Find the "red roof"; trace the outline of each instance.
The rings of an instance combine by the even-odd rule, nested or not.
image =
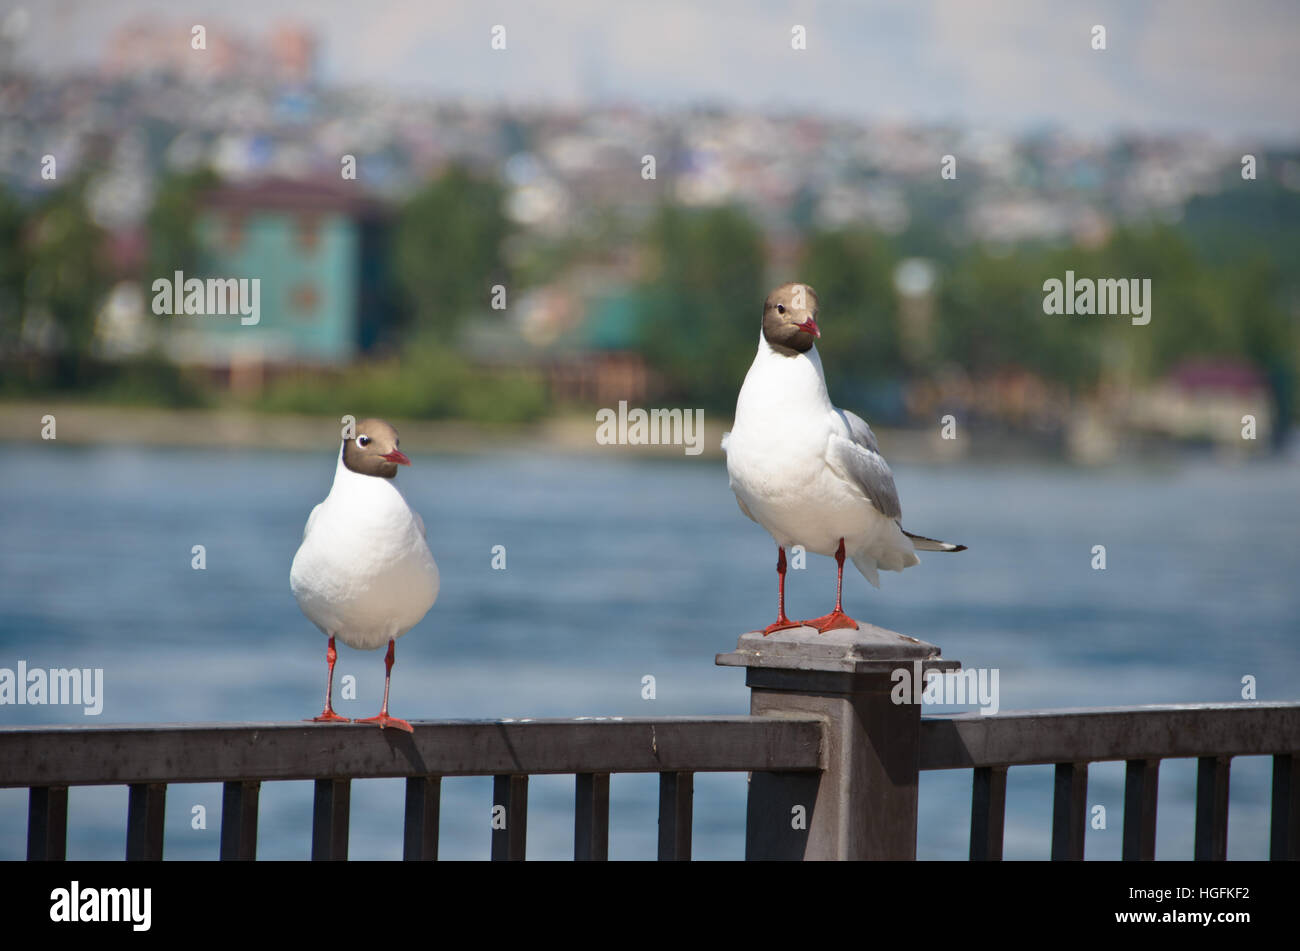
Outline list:
[[[1227,390],[1246,393],[1268,388],[1262,374],[1252,365],[1238,360],[1188,360],[1173,369],[1168,378],[1177,386],[1190,390],[1206,389]]]
[[[298,212],[340,212],[357,217],[375,217],[383,214],[384,208],[381,203],[366,195],[354,181],[322,179],[304,180],[284,178],[267,178],[248,184],[224,185],[206,193],[205,200],[209,207],[251,210],[278,210]]]

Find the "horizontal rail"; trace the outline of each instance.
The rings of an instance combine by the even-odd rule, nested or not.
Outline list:
[[[977,712],[923,717],[921,723],[919,769],[932,770],[1109,761],[1287,754],[1300,751],[1300,704],[1292,701],[1064,709],[1043,711],[1013,711],[986,716]]]
[[[395,777],[649,772],[820,771],[821,719],[796,716],[684,717],[605,719],[544,719],[525,721],[413,721],[414,734],[362,725],[292,723],[195,724],[12,727],[0,731],[0,787],[56,787],[82,785],[342,779]]]

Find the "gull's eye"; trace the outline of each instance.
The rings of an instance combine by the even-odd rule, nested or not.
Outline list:
[[[357,442],[358,446],[364,448],[370,444],[371,440],[370,436],[363,435],[357,437]]]
[[[783,304],[778,304],[777,310],[779,314],[783,314],[787,311]]]

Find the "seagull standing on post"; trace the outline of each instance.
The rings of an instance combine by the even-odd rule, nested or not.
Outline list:
[[[807,624],[822,633],[839,628],[858,628],[858,623],[842,610],[842,576],[847,556],[874,587],[879,587],[878,570],[901,571],[920,562],[914,551],[962,551],[966,547],[908,533],[901,526],[901,508],[892,475],[865,420],[831,404],[815,342],[820,336],[817,295],[809,285],[788,282],[772,291],[765,303],[758,352],[740,390],[732,431],[722,437],[730,483],[743,513],[769,531],[778,546],[778,617],[763,634]],[[835,557],[837,564],[837,598],[833,612],[807,622],[791,621],[784,611],[785,548],[800,544],[806,551]]]
[[[355,436],[343,440],[332,488],[326,499],[312,510],[290,572],[291,588],[303,613],[329,638],[327,653],[328,675],[325,708],[315,721],[349,721],[332,710],[332,678],[336,659],[335,638],[356,649],[377,649],[387,642],[385,689],[381,711],[377,716],[357,721],[414,732],[409,722],[388,715],[388,699],[396,639],[416,625],[434,604],[439,591],[439,572],[427,544],[423,521],[407,502],[394,481],[399,465],[411,465],[409,458],[400,451],[396,429],[381,419],[366,419],[355,425]]]

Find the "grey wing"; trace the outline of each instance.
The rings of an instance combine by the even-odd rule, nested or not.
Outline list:
[[[894,519],[901,518],[901,507],[892,473],[880,452],[875,437],[867,423],[855,414],[836,408],[834,412],[843,429],[837,432],[833,430],[828,442],[827,461],[831,468],[844,479],[857,487],[882,515]]]

